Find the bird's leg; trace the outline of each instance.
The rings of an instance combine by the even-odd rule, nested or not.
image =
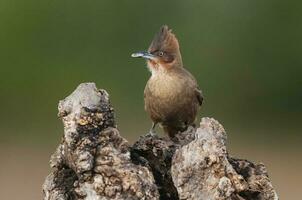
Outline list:
[[[158,123],[152,122],[152,126],[149,132],[149,133],[151,136],[155,136],[156,135],[155,130],[155,128],[157,124]]]

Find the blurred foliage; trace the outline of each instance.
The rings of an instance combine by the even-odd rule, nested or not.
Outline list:
[[[143,60],[130,58],[132,52],[146,49],[161,25],[166,24],[172,28],[179,39],[186,68],[194,74],[205,95],[205,102],[200,115],[214,117],[223,123],[226,129],[239,140],[243,133],[247,137],[260,137],[265,141],[272,141],[271,137],[290,141],[294,138],[301,140],[302,86],[302,39],[302,28],[301,1],[284,1],[280,0],[254,1],[231,0],[221,1],[205,0],[201,1],[185,0],[150,1],[134,0],[130,1],[104,0],[0,0],[0,103],[1,107],[0,126],[0,141],[9,143],[15,140],[27,144],[53,145],[62,133],[62,123],[56,118],[58,101],[71,93],[79,83],[89,81],[97,83],[98,87],[106,89],[110,93],[112,102],[115,108],[119,127],[128,139],[148,131],[151,123],[143,108],[143,89],[150,74],[146,68]]]

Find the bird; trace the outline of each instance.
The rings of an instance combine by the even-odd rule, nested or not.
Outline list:
[[[145,109],[153,122],[150,131],[151,134],[155,134],[154,130],[155,130],[157,124],[161,125],[165,133],[170,138],[174,138],[178,133],[186,130],[190,125],[194,125],[195,120],[199,109],[202,105],[204,97],[202,91],[200,90],[196,80],[190,72],[184,68],[178,40],[173,32],[167,25],[163,25],[153,39],[147,51],[142,51],[132,54],[132,57],[139,58],[145,58],[147,62],[147,66],[151,73],[151,75],[144,89],[144,97]]]

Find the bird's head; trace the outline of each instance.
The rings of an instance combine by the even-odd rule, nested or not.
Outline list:
[[[176,37],[172,32],[172,30],[168,28],[169,27],[165,25],[160,28],[160,30],[155,36],[150,46],[149,45],[148,51],[144,51],[135,53],[132,54],[132,57],[141,57],[147,59],[147,62],[148,66],[152,73],[155,72],[164,70],[168,70],[174,67],[182,67],[182,61],[181,54],[179,49],[179,45],[178,41]]]

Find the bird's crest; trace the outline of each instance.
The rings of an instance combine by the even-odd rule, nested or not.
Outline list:
[[[149,48],[149,52],[159,51],[168,51],[172,52],[176,50],[177,52],[179,49],[179,44],[177,39],[175,35],[173,34],[171,29],[169,29],[167,25],[163,25],[160,29],[160,30],[155,36]]]

